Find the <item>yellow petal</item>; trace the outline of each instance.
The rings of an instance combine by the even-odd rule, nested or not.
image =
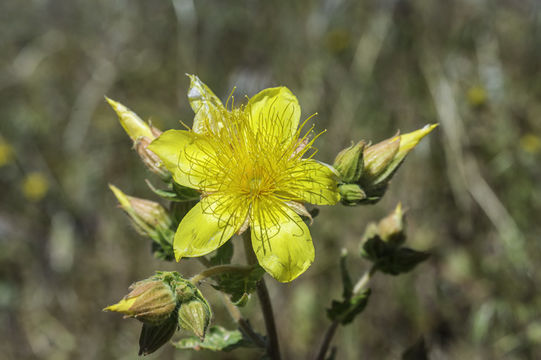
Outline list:
[[[293,137],[297,130],[301,113],[301,110],[297,99],[287,87],[276,87],[263,90],[251,98],[248,103],[246,110],[249,115],[249,120],[250,126],[254,134],[260,135],[264,138],[282,143],[290,141]]]
[[[417,145],[422,138],[429,134],[432,130],[438,126],[438,124],[433,124],[429,125],[426,125],[422,128],[418,130],[398,136],[400,137],[400,142],[399,149],[395,157],[396,158],[403,159],[407,154],[410,151]]]
[[[144,136],[152,139],[155,137],[152,132],[148,124],[145,123],[139,116],[129,109],[120,103],[106,97],[107,101],[116,113],[122,126],[133,141],[140,137]]]
[[[137,298],[133,297],[128,299],[124,298],[119,302],[116,304],[107,307],[102,310],[107,311],[111,311],[118,312],[122,313],[126,315],[132,315],[133,313],[130,309],[131,307],[135,302]]]
[[[213,195],[203,199],[190,210],[181,221],[174,238],[174,248],[175,256],[178,262],[183,257],[195,257],[207,254],[218,248],[231,238],[236,231],[241,227],[242,223],[246,217],[246,204],[242,203],[236,204],[226,196]]]
[[[208,167],[216,157],[213,149],[209,144],[206,138],[192,132],[181,130],[168,130],[162,134],[147,147],[158,156],[163,162],[165,166],[171,173],[175,182],[181,185],[198,189],[202,188],[202,184],[208,177]]]
[[[260,265],[279,282],[290,282],[306,271],[313,261],[315,253],[310,233],[307,226],[296,213],[285,205],[254,204],[251,219],[251,227],[252,245]]]
[[[291,187],[288,192],[298,197],[300,200],[317,205],[334,205],[341,199],[337,187],[338,174],[335,169],[330,166],[312,159],[307,159],[297,163],[294,169],[291,170],[292,179],[289,185]]]
[[[223,104],[220,100],[197,76],[187,74],[191,81],[188,93],[188,98],[191,106],[195,114],[192,130],[197,133],[204,134],[209,130],[214,132],[223,127],[221,114],[224,110]]]

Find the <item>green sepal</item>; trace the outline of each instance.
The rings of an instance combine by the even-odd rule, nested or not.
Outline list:
[[[175,332],[177,328],[177,322],[175,316],[171,316],[166,322],[157,326],[153,326],[145,323],[143,324],[139,340],[139,355],[149,355],[157,350],[171,339]]]
[[[223,245],[218,248],[215,253],[209,260],[211,265],[214,266],[228,264],[230,264],[234,253],[234,248],[233,243],[232,241],[228,241]]]
[[[258,265],[257,264],[245,271],[228,272],[215,277],[217,284],[213,286],[214,288],[230,295],[232,303],[239,307],[243,306],[247,303],[249,296],[256,288],[257,284],[266,271]]]
[[[345,299],[342,301],[332,300],[331,307],[327,309],[327,316],[333,321],[338,321],[341,325],[346,325],[352,322],[356,316],[360,314],[365,308],[368,302],[371,291],[370,289],[367,289],[362,292],[354,296],[349,299]]]
[[[366,145],[365,141],[361,141],[356,144],[353,144],[349,147],[341,151],[336,157],[333,166],[340,174],[340,180],[345,183],[348,184],[357,182],[361,176],[364,165],[363,164],[363,151]]]
[[[210,327],[204,340],[203,341],[197,337],[189,337],[173,343],[174,346],[180,349],[188,349],[199,350],[204,349],[214,351],[230,351],[240,347],[256,347],[251,341],[244,337],[242,333],[238,330],[228,330],[220,326],[213,326]]]
[[[359,185],[355,184],[340,184],[338,188],[341,198],[341,204],[348,206],[353,206],[358,205],[363,203],[367,196],[365,192]]]
[[[154,186],[149,180],[145,180],[148,187],[157,195],[161,197],[170,201],[177,202],[182,202],[198,200],[200,199],[200,193],[194,189],[183,186],[173,182],[170,189],[159,189]]]

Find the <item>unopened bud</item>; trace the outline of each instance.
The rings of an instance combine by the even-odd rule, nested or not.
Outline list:
[[[352,144],[351,146],[347,148],[342,150],[336,157],[333,166],[340,174],[341,181],[345,183],[355,183],[360,177],[363,170],[363,150],[366,144],[362,141],[361,141],[356,144]]]
[[[176,297],[173,291],[169,285],[161,280],[148,279],[135,283],[130,287],[131,292],[127,295],[118,303],[105,308],[104,311],[110,311],[119,312],[125,315],[125,317],[132,317],[151,325],[159,325],[165,322],[172,314],[176,307]]]
[[[138,115],[120,103],[106,97],[106,99],[118,116],[120,123],[132,140],[134,144],[134,147],[141,159],[148,169],[158,175],[165,181],[171,181],[171,174],[165,167],[162,160],[158,156],[148,149],[148,146],[153,140],[161,135],[163,132],[151,124],[148,124],[141,119]]]
[[[421,139],[432,131],[438,124],[427,125],[421,129],[402,135],[398,135],[371,146],[366,147],[363,154],[364,158],[364,162],[363,171],[358,182],[366,193],[368,202],[373,203],[377,202],[384,194],[389,182],[410,151],[418,144]]]
[[[158,203],[153,201],[129,196],[113,185],[109,185],[120,204],[120,206],[130,217],[136,229],[142,234],[154,238],[159,234],[165,234],[169,232],[172,224],[172,220],[165,209]]]
[[[116,113],[123,128],[133,141],[136,141],[140,137],[147,137],[151,140],[155,138],[150,126],[142,120],[139,116],[129,109],[120,103],[106,97],[106,100]]]
[[[140,157],[143,162],[150,171],[160,176],[161,180],[167,181],[171,179],[171,174],[166,168],[163,162],[155,153],[148,149],[148,145],[153,141],[147,137],[141,137],[134,141],[134,146],[136,151]]]
[[[345,205],[351,206],[356,205],[367,197],[365,193],[358,184],[343,184],[338,187],[341,197],[341,202]]]
[[[178,324],[183,328],[192,332],[201,339],[204,339],[208,327],[210,323],[211,315],[210,305],[204,299],[197,297],[193,297],[191,300],[181,303],[178,313]]]
[[[430,125],[426,125],[422,128],[418,130],[402,135],[400,135],[400,146],[395,158],[394,162],[400,163],[407,155],[420,141],[423,138],[431,132],[432,130],[438,126],[438,124],[432,124]]]
[[[406,238],[404,229],[405,223],[404,212],[403,212],[401,204],[399,203],[393,212],[383,219],[378,223],[378,233],[381,239],[391,245],[395,247],[399,246],[403,244]]]
[[[395,136],[395,137],[387,139],[364,149],[364,158],[363,179],[375,179],[380,175],[386,171],[398,152],[400,144],[400,136]]]

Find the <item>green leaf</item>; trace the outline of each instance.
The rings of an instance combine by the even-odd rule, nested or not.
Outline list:
[[[393,252],[390,256],[384,257],[377,262],[377,269],[384,273],[395,275],[408,272],[414,269],[419,264],[429,258],[430,254],[426,252],[418,251],[408,248],[402,247]]]
[[[365,236],[365,240],[362,245],[361,252],[361,256],[377,264],[380,260],[393,255],[395,248],[391,246],[382,240],[377,234],[372,234],[374,235]],[[369,226],[367,230],[367,233],[374,231],[375,227]]]
[[[213,285],[216,289],[228,294],[231,296],[231,301],[237,306],[244,306],[248,300],[250,295],[255,289],[259,281],[265,272],[265,270],[258,265],[256,265],[252,268],[245,272],[241,271],[235,272],[225,273],[216,277],[217,284]]]
[[[226,264],[230,264],[234,253],[234,249],[233,242],[229,241],[224,244],[218,248],[214,255],[209,259],[212,266],[222,265]]]
[[[197,337],[190,337],[182,339],[179,341],[172,344],[179,349],[188,349],[199,350],[204,349],[214,351],[229,351],[241,347],[251,347],[255,346],[252,342],[245,338],[239,330],[228,330],[220,326],[214,326],[210,327],[204,340],[202,341]]]
[[[345,299],[341,302],[339,301],[333,300],[331,304],[331,308],[327,309],[327,314],[329,318],[333,321],[337,321],[344,325],[351,323],[357,315],[359,315],[365,309],[371,292],[370,288],[358,294],[349,299]]]

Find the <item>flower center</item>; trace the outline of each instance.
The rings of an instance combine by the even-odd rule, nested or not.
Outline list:
[[[259,195],[259,194],[261,191],[262,179],[260,178],[252,178],[249,182],[249,189],[250,195]]]

